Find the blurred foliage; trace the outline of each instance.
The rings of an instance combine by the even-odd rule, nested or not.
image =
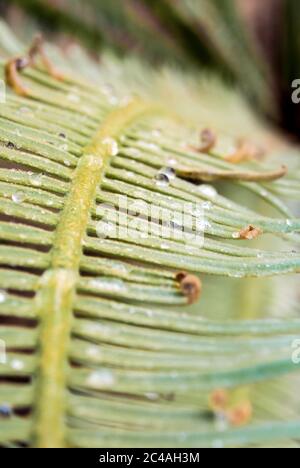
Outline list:
[[[15,4],[35,17],[40,24],[50,32],[65,32],[82,41],[93,51],[109,47],[122,56],[129,51],[155,64],[166,62],[175,64],[185,68],[198,67],[216,71],[229,82],[233,82],[241,88],[255,108],[290,132],[297,134],[300,127],[299,109],[291,104],[291,81],[300,76],[298,2],[294,0],[267,0],[263,2],[256,0],[154,0],[109,0],[12,0],[9,5]]]

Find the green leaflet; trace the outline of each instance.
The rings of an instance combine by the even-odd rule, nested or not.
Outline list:
[[[288,422],[282,421],[282,409],[278,401],[280,391],[288,394],[298,381],[299,369],[291,360],[291,345],[300,333],[300,323],[298,314],[278,317],[269,305],[251,320],[247,315],[248,299],[230,297],[242,293],[238,287],[226,288],[250,276],[257,278],[298,272],[300,267],[298,248],[300,220],[292,214],[278,195],[286,191],[299,196],[299,168],[282,180],[268,185],[246,184],[247,191],[257,201],[246,206],[231,199],[219,185],[199,187],[175,177],[167,184],[158,183],[156,176],[161,169],[175,163],[228,170],[233,166],[222,160],[222,150],[212,154],[201,154],[191,149],[197,142],[198,124],[184,119],[189,107],[201,107],[201,100],[194,88],[189,102],[182,101],[182,116],[178,119],[172,100],[165,93],[167,79],[171,80],[174,93],[179,79],[175,72],[168,77],[149,72],[151,80],[147,81],[148,70],[131,61],[123,64],[114,58],[105,58],[100,70],[81,52],[77,58],[64,59],[66,69],[71,69],[65,82],[56,82],[41,69],[28,70],[22,78],[32,93],[29,98],[20,98],[8,89],[6,103],[1,105],[0,116],[0,240],[0,337],[7,345],[7,362],[0,366],[0,404],[10,408],[15,414],[1,419],[0,444],[4,446],[22,443],[35,446],[150,446],[234,446],[283,442],[288,445],[299,433],[299,425],[290,415],[298,404],[297,398],[291,399]],[[230,428],[220,435],[213,415],[207,417],[209,392],[220,387],[234,389],[249,384],[255,412],[252,425],[241,430]],[[199,215],[194,205],[206,210],[205,224],[194,228],[190,234],[204,234],[204,245],[195,237],[187,243],[182,239],[162,239],[159,227],[172,215],[181,213],[183,203],[190,203],[192,221]],[[186,270],[202,275],[204,286],[204,302],[189,308],[176,280],[176,272]],[[98,232],[99,224],[107,212],[112,213],[124,195],[130,201],[130,211],[117,218],[117,228],[129,226],[120,239],[116,233],[102,239]],[[267,245],[237,242],[235,234],[251,223],[276,239]],[[151,204],[157,211],[150,224],[152,236],[145,236],[146,208]],[[263,171],[277,165],[276,160],[263,166],[255,162],[245,164],[245,170]],[[144,201],[140,219],[140,235],[135,237],[137,201]],[[214,312],[218,297],[224,297],[222,318],[215,319]],[[91,67],[96,83],[83,77],[82,56],[86,67]],[[245,316],[236,318],[232,300],[237,300]],[[2,38],[0,45],[5,59],[12,51]],[[289,281],[281,277],[283,297],[288,297]],[[31,410],[26,419],[18,417],[18,410],[25,407]],[[266,397],[270,406],[269,415],[261,409]],[[232,193],[239,193],[241,183],[231,183]],[[262,381],[271,387],[267,395],[259,385]],[[207,274],[229,278],[223,284]],[[59,63],[63,60],[59,50],[53,49]],[[206,288],[211,280],[210,297],[205,299]],[[254,309],[265,306],[267,301],[257,303]],[[260,209],[257,200],[269,202]]]

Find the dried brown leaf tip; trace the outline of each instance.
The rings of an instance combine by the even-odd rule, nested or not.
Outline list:
[[[253,414],[253,408],[251,402],[248,400],[244,400],[237,403],[232,403],[230,393],[226,390],[222,389],[218,389],[210,395],[209,404],[210,407],[215,414],[220,414],[224,416],[230,425],[237,427],[243,426],[250,422],[252,418]]]
[[[217,141],[217,136],[211,129],[207,128],[202,131],[201,130],[200,139],[200,146],[198,150],[200,152],[208,152],[215,146]]]
[[[232,154],[225,156],[224,159],[229,162],[237,164],[243,162],[256,160],[260,161],[264,157],[265,153],[264,149],[252,142],[245,140],[238,140],[236,151]]]
[[[217,389],[219,390],[215,390],[210,396],[210,399],[209,404],[212,410],[216,412],[224,411],[229,402],[229,392],[223,389]]]
[[[189,304],[193,304],[197,302],[200,297],[202,290],[202,284],[199,278],[194,275],[186,273],[187,272],[181,272],[176,275],[176,280],[179,282],[180,288],[183,294],[188,298],[188,302]]]
[[[6,80],[7,84],[11,86],[17,94],[22,96],[26,96],[30,94],[30,90],[23,84],[19,74],[24,70],[29,67],[35,66],[37,57],[39,55],[44,66],[50,75],[56,79],[60,80],[64,79],[63,75],[56,69],[47,56],[44,49],[44,41],[42,35],[38,34],[34,39],[32,45],[29,50],[27,56],[14,58],[9,60],[6,64],[5,69]]]
[[[232,408],[227,411],[227,415],[229,423],[233,426],[239,427],[247,424],[251,421],[253,414],[253,409],[252,405],[250,401],[246,400],[247,401],[244,401]]]
[[[253,240],[257,238],[264,233],[263,232],[260,228],[258,228],[251,225],[250,225],[245,228],[233,234],[233,238],[244,240]]]
[[[202,130],[200,134],[200,145],[196,147],[191,145],[188,147],[194,151],[201,153],[207,153],[212,150],[212,149],[216,144],[217,140],[217,136],[216,135],[211,129],[207,128],[203,130]]]
[[[29,62],[27,59],[17,58],[16,59],[12,59],[6,64],[5,69],[5,73],[6,83],[13,88],[16,93],[22,96],[26,96],[30,93],[27,87],[23,84],[21,79],[19,73],[27,67]]]
[[[179,168],[176,169],[176,175],[184,179],[196,182],[210,182],[222,180],[236,181],[257,182],[267,182],[277,180],[283,177],[287,174],[288,170],[286,166],[282,166],[282,167],[273,171],[266,172],[246,171],[238,171],[207,169]]]

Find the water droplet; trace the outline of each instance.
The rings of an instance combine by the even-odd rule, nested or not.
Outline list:
[[[104,139],[103,138],[102,144],[106,146],[111,156],[116,156],[119,152],[119,147],[117,141],[112,138],[108,137]]]
[[[212,186],[210,185],[202,184],[204,185],[199,185],[198,190],[200,193],[210,198],[215,198],[218,194],[217,190]]]
[[[262,189],[260,192],[260,194],[263,198],[267,198],[269,194],[268,194],[267,190]]]
[[[171,168],[173,168],[177,166],[178,162],[175,158],[169,158],[167,161],[168,166]]]
[[[161,188],[168,187],[170,183],[170,182],[169,178],[164,174],[159,174],[155,176],[156,185],[159,187],[163,187]]]
[[[166,175],[169,179],[170,180],[174,180],[176,178],[176,174],[175,170],[171,167],[168,167],[161,169],[160,172],[161,173]]]
[[[65,166],[70,167],[71,166],[71,162],[69,160],[65,159],[64,160],[64,165],[67,165]]]
[[[136,174],[135,173],[130,171],[126,171],[126,177],[130,179],[134,179],[136,176]]]
[[[127,291],[127,287],[125,283],[121,280],[117,279],[105,278],[98,278],[96,279],[91,281],[90,284],[93,288],[108,292],[115,293],[125,292]]]
[[[7,299],[7,295],[6,291],[2,290],[0,290],[0,304],[4,303]]]
[[[19,360],[15,359],[11,361],[11,367],[15,370],[19,371],[23,369],[24,368],[24,364]]]
[[[105,370],[104,368],[104,370],[92,372],[89,376],[86,383],[92,387],[101,388],[107,388],[112,387],[115,383],[115,379],[114,374],[109,370]]]
[[[25,201],[26,197],[24,193],[20,191],[17,192],[12,195],[12,201],[17,204],[23,203]]]
[[[293,224],[292,220],[288,219],[286,220],[286,224],[288,227],[292,227],[293,225]]]
[[[32,185],[36,187],[40,187],[42,184],[43,177],[42,174],[40,174],[30,173],[30,181]]]
[[[12,409],[10,405],[6,403],[2,403],[1,405],[0,403],[0,418],[7,418],[11,417],[12,413]]]
[[[167,187],[170,185],[170,179],[168,173],[162,172],[164,171],[160,171],[155,175],[154,179],[157,186],[162,188]]]

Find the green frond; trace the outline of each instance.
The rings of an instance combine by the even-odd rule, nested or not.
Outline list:
[[[52,45],[46,49],[66,75],[64,81],[57,81],[39,67],[25,71],[20,77],[30,92],[27,97],[18,97],[10,87],[0,110],[0,288],[0,338],[7,345],[7,361],[0,365],[0,409],[7,417],[1,417],[0,444],[4,446],[23,444],[40,447],[139,447],[259,446],[266,444],[298,445],[300,430],[298,392],[294,391],[299,380],[299,367],[291,361],[291,346],[300,333],[299,313],[295,313],[296,298],[290,292],[290,308],[284,316],[277,316],[266,287],[277,285],[287,298],[287,284],[298,281],[295,275],[300,269],[299,239],[300,221],[281,197],[299,199],[299,165],[292,160],[292,170],[284,179],[274,182],[232,182],[196,185],[173,175],[162,179],[157,176],[163,168],[182,166],[193,169],[232,171],[235,166],[224,158],[237,146],[238,126],[228,135],[221,129],[231,92],[215,82],[215,100],[212,89],[211,107],[202,111],[208,81],[189,78],[182,84],[182,74],[168,69],[154,72],[134,59],[122,60],[106,55],[98,68],[79,47],[66,56]],[[225,429],[209,406],[211,392],[227,388],[235,404],[250,400],[254,409],[253,421],[243,428],[235,428],[228,420]],[[224,131],[239,118],[244,133],[263,141],[269,131],[255,121],[241,97],[234,95],[232,106],[235,112],[223,125]],[[171,221],[176,231],[183,204],[189,204],[193,235],[190,240],[161,238],[162,224]],[[207,125],[207,111],[213,116],[219,102],[217,114],[218,145],[206,154],[197,151],[199,130]],[[199,275],[203,283],[203,297],[198,304],[191,306],[178,281],[178,271]],[[126,196],[132,209],[116,218],[117,234],[108,230],[101,236],[101,227],[108,228],[104,218]],[[280,167],[282,158],[273,156],[261,162],[251,161],[241,164],[238,170],[263,172]],[[4,76],[5,61],[17,52],[17,41],[7,43],[4,32],[7,26],[0,24],[1,72]],[[246,244],[236,235],[251,224],[263,232],[261,239]],[[147,213],[150,204],[156,214],[149,224]],[[196,223],[199,213],[205,211],[205,221],[200,225]],[[283,397],[288,401],[288,412],[281,412]]]

